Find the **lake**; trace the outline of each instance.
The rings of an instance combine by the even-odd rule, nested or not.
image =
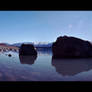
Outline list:
[[[14,52],[10,51],[11,52],[6,52],[0,53],[0,81],[92,81],[92,60],[91,58],[87,59],[59,59],[57,60],[52,58],[52,53],[48,52],[47,53],[43,51],[38,51],[38,53],[37,57],[35,56],[19,56],[18,52]],[[10,57],[7,55],[9,54],[13,55]]]

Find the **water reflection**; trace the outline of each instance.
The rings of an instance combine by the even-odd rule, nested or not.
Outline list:
[[[51,55],[52,53],[52,49],[50,48],[37,48],[38,55],[39,54],[44,54]]]
[[[92,69],[92,58],[88,59],[56,59],[52,58],[52,65],[56,68],[56,72],[57,72],[62,75],[65,76],[65,75],[72,76],[78,74],[78,73],[87,71],[91,69]]]
[[[19,55],[20,63],[23,64],[27,64],[31,65],[34,64],[35,60],[36,60],[37,56],[27,56]]]

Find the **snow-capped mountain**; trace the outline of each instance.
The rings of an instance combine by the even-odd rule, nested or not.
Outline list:
[[[52,43],[46,43],[48,44],[41,43],[37,43],[39,44],[34,44],[35,47],[51,47],[52,45]]]
[[[14,46],[19,47],[23,44],[35,44],[32,42],[24,42],[20,43],[16,43],[12,44]]]
[[[15,43],[11,45],[19,47],[23,44],[32,44],[36,47],[51,47],[52,45],[52,43],[47,43],[41,42],[37,43],[29,42],[25,42],[21,43]]]

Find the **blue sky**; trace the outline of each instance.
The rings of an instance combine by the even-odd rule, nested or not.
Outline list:
[[[69,36],[73,36],[87,40],[92,41],[92,11],[0,11],[0,42],[14,43],[19,42],[51,42],[55,41],[58,36],[68,35]]]

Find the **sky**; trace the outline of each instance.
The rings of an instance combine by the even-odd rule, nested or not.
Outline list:
[[[0,11],[0,42],[12,43],[23,42],[36,42],[34,43],[41,42],[51,42],[56,41],[57,37],[66,35],[68,36],[72,36],[80,38],[86,40],[92,41],[92,11]]]

